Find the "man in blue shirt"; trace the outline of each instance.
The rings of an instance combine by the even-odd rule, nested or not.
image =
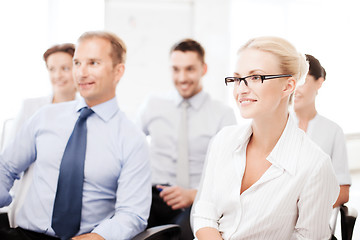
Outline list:
[[[84,176],[82,194],[81,220],[79,230],[72,239],[130,239],[145,229],[150,208],[151,200],[151,191],[149,157],[147,144],[143,134],[125,116],[118,106],[115,93],[117,84],[123,75],[125,68],[126,48],[124,43],[116,35],[106,32],[86,32],[79,38],[74,57],[74,64],[73,71],[75,83],[79,92],[83,98],[76,101],[50,105],[45,107],[38,112],[26,123],[14,140],[3,152],[0,156],[0,207],[9,205],[11,201],[9,191],[15,179],[33,163],[34,170],[30,188],[23,204],[17,211],[15,221],[19,227],[15,229],[0,229],[0,239],[57,239],[58,236],[52,226],[52,219],[61,163],[65,148],[82,109],[87,106],[94,112],[86,119],[87,131],[87,139],[84,166]]]

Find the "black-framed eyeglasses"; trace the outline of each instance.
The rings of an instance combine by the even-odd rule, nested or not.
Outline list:
[[[283,74],[279,75],[252,75],[241,78],[237,77],[226,77],[225,80],[225,84],[227,85],[230,83],[235,83],[236,86],[240,85],[241,81],[244,81],[245,85],[249,87],[255,85],[259,83],[263,83],[264,80],[268,80],[273,79],[287,77],[292,77],[292,75],[286,74]]]

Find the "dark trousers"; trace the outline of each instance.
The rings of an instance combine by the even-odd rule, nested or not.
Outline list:
[[[31,231],[19,227],[15,228],[10,228],[8,221],[7,215],[6,213],[2,213],[1,215],[0,213],[0,239],[3,240],[59,240],[61,239],[55,237],[49,236],[44,234]]]
[[[163,200],[159,195],[159,192],[154,185],[152,191],[152,202],[148,224],[148,228],[161,225],[170,224],[176,224],[180,225],[181,229],[181,235],[180,240],[190,240],[194,239],[194,237],[190,225],[190,215],[191,207],[187,208],[183,210],[172,210]]]

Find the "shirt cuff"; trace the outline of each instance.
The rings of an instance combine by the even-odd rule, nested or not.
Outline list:
[[[194,220],[194,236],[198,230],[205,227],[209,227],[214,228],[218,230],[218,221],[219,217],[216,211],[214,204],[206,202],[200,202],[200,201],[196,204],[193,216]]]

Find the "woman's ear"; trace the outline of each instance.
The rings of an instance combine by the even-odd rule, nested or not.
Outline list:
[[[296,86],[296,81],[293,77],[289,77],[286,81],[286,82],[283,89],[284,96],[288,96],[292,94],[295,90]]]
[[[323,77],[318,78],[316,81],[316,85],[318,91],[320,89],[322,85],[325,80]]]

